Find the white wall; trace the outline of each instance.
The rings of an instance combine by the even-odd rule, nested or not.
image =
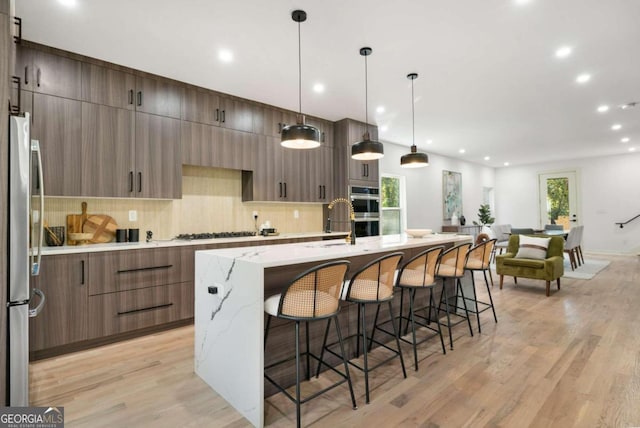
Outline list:
[[[581,223],[585,225],[583,247],[586,251],[620,253],[640,253],[640,218],[621,229],[614,223],[625,221],[640,213],[640,153],[622,155],[582,159],[497,169],[495,175],[496,223],[508,223],[515,227],[534,227],[540,224],[539,203],[538,174],[544,172],[576,170],[579,175],[578,179]]]
[[[461,172],[462,178],[463,212],[468,224],[478,220],[477,215],[479,207],[482,203],[483,187],[494,187],[495,175],[495,169],[455,159],[429,154],[430,165],[424,168],[412,169],[405,169],[400,166],[400,157],[409,152],[409,148],[384,141],[385,156],[380,160],[380,174],[392,174],[406,177],[407,213],[407,228],[429,228],[440,232],[443,220],[442,170]]]

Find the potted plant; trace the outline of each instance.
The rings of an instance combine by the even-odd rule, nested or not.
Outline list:
[[[473,221],[473,225],[490,225],[495,222],[495,218],[491,216],[491,213],[489,204],[481,204],[479,208],[478,214],[479,222]]]

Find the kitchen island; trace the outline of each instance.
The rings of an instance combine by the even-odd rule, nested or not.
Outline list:
[[[290,280],[303,271],[318,264],[332,260],[346,259],[352,262],[347,277],[371,260],[390,252],[400,251],[405,254],[405,260],[427,248],[440,245],[449,246],[471,241],[468,235],[435,234],[422,238],[410,238],[405,235],[396,235],[362,238],[358,238],[356,246],[341,242],[325,241],[278,245],[198,251],[195,256],[195,372],[199,376],[255,426],[263,427],[264,411],[264,391],[263,368],[265,364],[265,353],[263,349],[264,317],[263,305],[265,297],[282,292]],[[283,341],[275,353],[287,354],[293,346],[293,342]],[[343,328],[356,328],[348,325],[348,316],[344,316]],[[269,353],[267,360],[277,357]]]

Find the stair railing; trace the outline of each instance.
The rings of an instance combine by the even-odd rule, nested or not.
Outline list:
[[[638,218],[640,218],[640,214],[639,214],[634,217],[630,219],[625,222],[617,222],[615,223],[617,226],[618,224],[621,229],[627,224]]]

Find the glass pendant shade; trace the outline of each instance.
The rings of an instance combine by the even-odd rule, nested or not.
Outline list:
[[[320,132],[317,128],[305,124],[304,117],[305,116],[299,115],[296,125],[290,125],[283,128],[281,132],[281,146],[294,149],[308,149],[315,148],[320,146]]]
[[[411,80],[411,84],[412,118],[412,140],[411,153],[401,156],[401,167],[406,168],[419,168],[429,166],[429,159],[427,154],[418,152],[415,143],[415,111],[414,90],[413,81],[418,78],[418,73],[411,73],[406,77]]]
[[[294,149],[310,149],[319,147],[321,138],[320,131],[316,128],[310,125],[305,125],[305,118],[302,113],[301,100],[301,76],[302,72],[301,61],[301,50],[300,23],[306,21],[307,16],[305,11],[299,10],[294,10],[291,15],[293,20],[298,23],[298,44],[299,88],[299,112],[295,125],[289,125],[284,127],[281,132],[281,146]]]
[[[411,147],[411,153],[401,156],[401,167],[406,168],[417,168],[424,167],[429,165],[429,159],[427,154],[419,152],[417,152],[417,148],[414,144]]]

